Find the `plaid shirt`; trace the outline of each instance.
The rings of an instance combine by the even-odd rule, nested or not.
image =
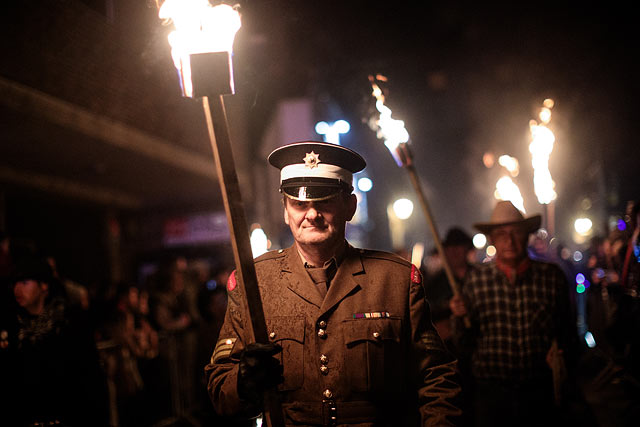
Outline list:
[[[564,348],[572,326],[575,322],[571,318],[571,308],[568,295],[568,283],[562,271],[556,265],[531,260],[528,268],[516,276],[514,283],[510,283],[507,277],[498,267],[495,262],[474,266],[468,274],[462,289],[462,294],[473,327],[465,329],[459,317],[454,328],[457,341],[463,348],[472,352],[472,372],[476,379],[508,381],[526,381],[543,379],[549,375],[550,371],[544,360],[554,338],[558,339],[559,348]]]

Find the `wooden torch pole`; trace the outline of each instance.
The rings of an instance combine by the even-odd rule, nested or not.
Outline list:
[[[247,224],[245,217],[241,196],[229,135],[223,95],[210,98],[206,96],[202,97],[202,103],[218,176],[226,213],[237,272],[240,276],[239,285],[243,287],[247,311],[250,316],[250,337],[254,342],[263,343],[269,342],[262,302],[259,291]],[[264,417],[268,427],[279,427],[284,426],[282,409],[275,390],[265,393],[264,410]]]
[[[412,155],[406,143],[403,143],[398,146],[397,153],[402,162],[402,166],[406,169],[424,212],[438,252],[442,262],[443,267],[451,289],[455,296],[460,294],[460,287],[456,280],[445,254],[443,246],[428,202],[413,163]],[[467,328],[471,326],[468,316],[464,316],[464,323]]]

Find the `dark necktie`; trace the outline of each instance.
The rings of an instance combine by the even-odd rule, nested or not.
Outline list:
[[[319,292],[323,299],[326,295],[330,282],[334,275],[336,270],[335,261],[332,259],[328,264],[323,267],[308,267],[307,270],[316,286]]]

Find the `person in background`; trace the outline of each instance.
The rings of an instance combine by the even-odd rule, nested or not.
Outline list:
[[[540,214],[527,218],[508,201],[501,201],[496,204],[489,222],[475,224],[475,228],[489,237],[496,250],[495,260],[475,266],[468,273],[460,295],[454,296],[449,303],[455,319],[454,338],[459,349],[468,349],[471,355],[471,370],[474,381],[473,400],[475,426],[550,426],[558,423],[555,397],[560,400],[563,388],[562,378],[567,376],[565,359],[576,336],[574,317],[571,313],[566,277],[556,265],[530,259],[527,254],[528,236],[539,228],[541,220]],[[465,327],[463,320],[465,316],[469,317],[471,327]]]
[[[43,425],[82,426],[102,426],[108,423],[106,384],[100,366],[92,330],[87,326],[86,317],[68,305],[62,284],[54,277],[50,267],[44,259],[33,255],[17,259],[11,278],[17,308],[14,327],[4,336],[6,343],[2,350],[7,352],[8,357],[2,357],[11,367],[11,372],[3,378],[2,386],[11,389],[11,400],[7,406],[9,414],[3,412],[3,422],[14,418],[15,422],[6,425]]]
[[[449,301],[453,295],[453,292],[445,271],[440,260],[439,265],[439,269],[431,273],[425,280],[426,295],[429,302],[430,307],[434,324],[439,334],[447,344],[451,337],[450,319],[451,313],[449,305]],[[458,227],[452,227],[447,232],[445,238],[442,243],[446,258],[458,286],[463,284],[465,276],[471,265],[470,260],[474,250],[475,250],[471,238],[465,231]]]
[[[194,409],[195,399],[196,370],[195,366],[197,354],[197,320],[200,316],[197,312],[197,304],[193,304],[191,294],[187,289],[186,267],[184,258],[178,257],[160,265],[157,274],[156,290],[152,306],[153,317],[157,326],[160,339],[159,344],[160,359],[166,365],[162,371],[165,394],[169,396],[171,411],[167,418],[188,419]]]
[[[357,202],[352,185],[352,174],[365,168],[365,160],[354,151],[338,145],[318,142],[300,142],[281,147],[269,155],[269,163],[280,169],[284,221],[289,227],[295,242],[291,247],[261,255],[255,261],[270,343],[252,343],[246,330],[249,320],[243,304],[244,295],[237,276],[232,274],[227,284],[228,306],[224,324],[209,363],[205,368],[208,378],[208,390],[215,409],[221,415],[251,417],[261,413],[263,392],[276,387],[282,403],[285,423],[295,425],[455,426],[461,412],[457,404],[460,391],[455,359],[447,350],[433,326],[420,271],[404,259],[392,253],[354,248],[345,239],[346,224],[355,214]]]

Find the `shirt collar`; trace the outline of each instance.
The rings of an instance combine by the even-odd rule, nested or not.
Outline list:
[[[323,266],[315,266],[310,264],[299,250],[297,251],[300,258],[305,268],[327,267],[333,262],[335,262],[336,267],[339,267],[341,263],[344,260],[347,250],[348,245],[345,239],[343,246],[342,244],[334,256],[325,262]]]
[[[511,283],[514,283],[517,277],[521,276],[530,268],[531,264],[531,260],[527,257],[526,257],[514,268],[503,263],[496,259],[496,266],[501,272],[505,274]]]

